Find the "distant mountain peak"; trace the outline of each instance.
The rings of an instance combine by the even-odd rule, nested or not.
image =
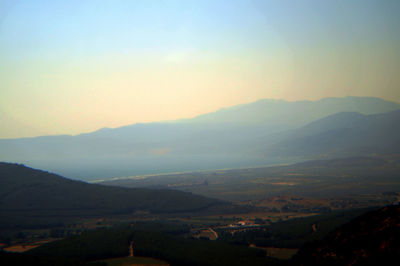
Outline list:
[[[290,162],[319,155],[324,156],[340,155],[355,156],[364,152],[373,153],[397,152],[398,147],[398,128],[400,124],[396,110],[400,110],[400,104],[370,97],[346,97],[344,98],[326,98],[315,101],[299,101],[291,102],[279,99],[264,99],[251,103],[227,108],[190,119],[175,121],[132,124],[116,128],[103,128],[94,132],[73,136],[59,136],[6,140],[0,140],[0,160],[22,162],[39,168],[52,170],[71,177],[89,180],[110,177],[193,170],[241,167]]]
[[[362,97],[349,96],[342,98],[324,98],[314,101],[305,100],[301,101],[288,101],[280,99],[263,99],[250,103],[238,105],[231,107],[223,108],[214,112],[197,116],[191,119],[186,119],[185,122],[212,123],[240,123],[244,124],[261,123],[292,124],[296,126],[303,125],[326,116],[341,112],[357,112],[363,114],[371,114],[389,112],[400,108],[400,103],[390,102],[379,98],[369,97]]]

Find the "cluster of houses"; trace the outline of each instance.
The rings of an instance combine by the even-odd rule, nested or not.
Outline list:
[[[239,221],[233,224],[231,224],[228,226],[232,228],[239,227],[250,227],[259,226],[259,224],[256,224],[255,221],[245,220],[241,221]]]

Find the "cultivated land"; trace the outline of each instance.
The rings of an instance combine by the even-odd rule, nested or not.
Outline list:
[[[267,212],[282,212],[321,213],[329,211],[374,206],[380,206],[399,201],[400,181],[400,155],[381,157],[354,157],[338,159],[313,161],[285,166],[195,172],[120,179],[105,182],[101,184],[126,187],[171,188],[202,195],[223,200],[232,201],[238,204],[256,207]]]
[[[273,265],[281,263],[275,259],[288,260],[306,243],[324,238],[328,233],[361,214],[385,205],[398,204],[400,197],[399,156],[376,156],[314,161],[285,166],[224,170],[149,176],[141,178],[115,180],[96,185],[73,181],[41,171],[33,170],[20,165],[3,165],[9,174],[17,169],[17,178],[12,179],[14,183],[3,180],[2,204],[9,221],[3,220],[0,232],[0,248],[3,250],[41,256],[46,260],[53,255],[76,259],[85,264],[107,259],[107,263],[126,263],[143,259],[127,257],[130,243],[134,242],[135,256],[161,259],[171,265],[243,265],[239,258],[246,257],[255,265]],[[78,189],[71,194],[73,203],[89,189],[92,194],[98,190],[106,193],[106,200],[112,202],[115,196],[127,206],[131,205],[133,209],[104,209],[95,204],[88,214],[83,208],[73,209],[61,205],[51,209],[37,209],[41,195],[28,199],[23,191],[50,191],[56,189],[62,183],[63,187],[59,192],[53,203],[60,197],[67,197],[68,187]],[[173,202],[156,201],[152,204],[139,204],[142,191],[155,195],[178,195]],[[51,186],[41,190],[40,177],[52,179]],[[26,221],[17,227],[8,226],[13,219]],[[18,208],[12,209],[10,198],[15,199]],[[190,201],[177,209],[182,199]],[[131,187],[133,188],[118,188],[114,185]],[[5,255],[7,260],[16,258]],[[231,254],[235,248],[237,257]],[[17,257],[30,261],[29,257]],[[211,249],[213,253],[206,253]]]

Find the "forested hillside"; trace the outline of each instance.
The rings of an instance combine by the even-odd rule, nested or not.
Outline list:
[[[107,215],[130,214],[140,211],[145,211],[151,213],[173,213],[182,212],[205,211],[211,207],[227,204],[220,201],[184,192],[172,190],[135,189],[111,187],[70,180],[57,175],[16,164],[0,163],[0,226],[6,226],[21,225],[35,219],[50,217],[54,219],[58,217],[62,218],[99,215]]]

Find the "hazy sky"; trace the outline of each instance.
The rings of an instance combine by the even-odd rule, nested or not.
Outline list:
[[[0,0],[0,138],[60,134],[75,134],[92,131],[104,127],[115,127],[134,123],[176,119],[190,117],[228,106],[255,101],[262,98],[278,98],[290,100],[312,100],[333,96],[374,96],[400,102],[400,1],[392,0],[276,1],[203,1],[114,1],[37,1]]]

